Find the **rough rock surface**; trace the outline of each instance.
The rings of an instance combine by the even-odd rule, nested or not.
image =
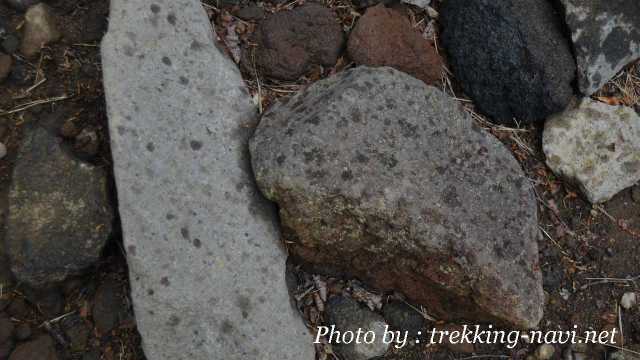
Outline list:
[[[383,309],[383,315],[385,319],[391,326],[396,331],[408,332],[411,338],[418,338],[418,332],[426,333],[424,329],[426,323],[424,317],[415,309],[404,302],[394,301],[385,305]]]
[[[78,273],[98,260],[111,232],[113,213],[108,195],[107,176],[104,169],[79,161],[63,148],[60,140],[40,127],[31,127],[25,130],[24,139],[17,155],[9,191],[9,209],[6,244],[12,270],[16,278],[34,287],[46,286],[50,283],[64,280],[67,276]]]
[[[411,26],[409,19],[398,12],[394,10],[386,8],[382,5],[378,5],[367,10],[364,16],[360,18],[349,36],[347,49],[350,58],[360,65],[375,66],[389,66],[418,78],[428,84],[433,84],[439,82],[441,78],[442,61],[432,42],[427,40]]]
[[[455,75],[466,92],[473,100],[479,110],[499,123],[510,123],[514,118],[521,122],[542,121],[550,115],[564,110],[571,98],[573,91],[571,83],[575,77],[575,61],[570,50],[569,40],[564,37],[558,16],[548,1],[528,0],[507,0],[503,1],[481,0],[476,1],[458,0],[447,0],[443,6],[440,19],[443,28],[442,39]]]
[[[586,95],[593,94],[626,65],[640,57],[640,2],[635,0],[561,0],[564,7],[566,22],[570,30],[576,57],[579,88]]]
[[[49,7],[45,3],[40,3],[29,8],[25,14],[25,18],[24,31],[22,39],[21,50],[22,54],[28,57],[32,57],[38,54],[42,46],[58,40],[61,35],[57,28],[56,22]]]
[[[346,360],[366,360],[382,356],[386,352],[390,345],[383,342],[385,329],[387,325],[382,316],[366,308],[359,305],[355,300],[344,297],[335,297],[330,299],[327,305],[327,326],[335,325],[335,330],[342,332],[351,331],[355,334],[360,329],[365,332],[372,331],[375,333],[375,341],[369,344],[363,342],[359,343],[353,342],[349,344],[337,344],[335,340],[332,343],[338,353]]]
[[[253,167],[260,188],[266,196],[279,204],[283,228],[292,242],[290,251],[306,263],[355,276],[381,289],[396,289],[442,316],[486,320],[495,318],[516,326],[531,327],[537,324],[542,314],[543,298],[537,251],[537,209],[531,187],[511,153],[496,139],[478,127],[456,102],[434,87],[427,86],[417,79],[388,67],[370,68],[361,66],[315,83],[288,101],[274,106],[265,113],[250,143]]]
[[[257,114],[237,67],[216,46],[207,15],[198,0],[155,0],[151,2],[112,0],[110,26],[102,47],[104,79],[117,190],[137,323],[147,358],[157,360],[206,360],[223,358],[230,360],[310,360],[314,358],[313,339],[292,306],[285,282],[285,254],[282,248],[274,209],[260,195],[252,179],[247,147],[249,132]]]
[[[345,43],[345,36],[334,12],[322,5],[315,3],[308,3],[289,11],[281,11],[270,15],[260,23],[256,30],[254,40],[256,44],[255,50],[246,47],[243,57],[244,66],[252,68],[254,63],[265,75],[284,80],[296,80],[301,76],[312,70],[314,66],[321,65],[328,67],[335,65]]]
[[[620,106],[612,106],[585,98],[578,107],[552,117],[546,122],[543,134],[543,148],[548,166],[557,174],[577,184],[591,203],[600,203],[608,200],[620,191],[633,185],[640,180],[640,117],[633,109]]]

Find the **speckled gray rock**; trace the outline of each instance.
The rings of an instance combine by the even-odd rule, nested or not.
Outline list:
[[[6,246],[12,270],[17,279],[35,287],[41,287],[64,280],[67,276],[75,274],[92,265],[98,260],[111,232],[113,217],[107,186],[106,170],[77,160],[60,145],[61,140],[41,128],[32,126],[27,128],[16,160],[9,192],[9,215],[7,221]]]
[[[384,355],[391,344],[384,344],[384,333],[387,328],[387,324],[382,316],[358,304],[355,300],[344,297],[333,297],[327,304],[327,310],[326,315],[327,319],[326,326],[334,325],[336,331],[343,332],[352,331],[355,335],[360,328],[362,333],[372,331],[374,335],[374,339],[371,343],[367,343],[361,338],[358,342],[354,341],[348,344],[339,342],[336,338],[330,340],[329,335],[325,337],[345,360],[366,360],[378,357]]]
[[[570,30],[577,62],[579,89],[586,95],[591,95],[599,89],[619,71],[626,65],[640,57],[640,2],[636,0],[561,0],[565,10],[566,22]]]
[[[620,106],[611,106],[585,98],[576,109],[572,109],[551,118],[546,122],[543,137],[543,148],[548,166],[557,174],[577,184],[591,203],[600,203],[608,200],[620,191],[633,185],[640,180],[640,118],[633,109]]]
[[[283,230],[291,242],[290,251],[306,264],[319,270],[340,272],[357,277],[382,290],[397,289],[442,317],[493,320],[523,327],[535,326],[542,315],[543,297],[537,250],[537,210],[531,187],[511,153],[495,138],[477,126],[455,101],[437,89],[405,74],[387,67],[376,68],[358,67],[314,84],[285,103],[275,105],[265,113],[250,143],[253,168],[259,186],[265,195],[279,204]]]
[[[135,314],[147,358],[157,360],[209,360],[213,359],[244,360],[313,360],[313,339],[292,306],[285,283],[285,255],[281,245],[274,209],[261,197],[252,180],[246,141],[257,114],[237,68],[216,46],[209,20],[198,0],[112,0],[110,26],[102,47],[104,79],[119,206],[130,274]]]

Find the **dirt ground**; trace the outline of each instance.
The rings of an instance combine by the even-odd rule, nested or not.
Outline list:
[[[474,112],[468,102],[463,102],[477,121],[503,141],[512,151],[535,186],[539,204],[540,225],[542,236],[539,244],[545,291],[548,296],[541,328],[549,330],[568,330],[575,324],[582,330],[600,330],[608,326],[622,324],[625,346],[640,352],[640,311],[628,313],[619,309],[618,302],[623,292],[640,290],[640,186],[626,190],[602,206],[590,206],[575,187],[556,178],[546,166],[541,148],[541,127],[507,128],[492,125]],[[0,161],[0,207],[6,208],[7,191],[15,152],[20,143],[22,128],[27,122],[39,122],[55,130],[70,119],[80,127],[91,127],[97,130],[100,146],[98,154],[86,159],[112,171],[101,75],[99,41],[106,29],[108,10],[108,0],[52,0],[48,2],[60,18],[62,40],[43,49],[39,58],[27,60],[15,55],[14,74],[0,88],[0,140],[7,145],[9,155]],[[65,313],[79,314],[88,323],[92,323],[90,308],[98,286],[107,277],[116,277],[123,290],[128,289],[126,264],[120,245],[120,233],[116,231],[112,244],[107,250],[103,261],[83,278],[72,280],[65,294]],[[135,325],[131,318],[106,335],[93,330],[86,350],[73,352],[62,340],[58,345],[65,359],[81,359],[83,354],[92,351],[100,355],[97,359],[144,359]],[[252,92],[259,100],[262,110],[278,98],[288,96],[315,81],[351,65],[348,59],[341,58],[336,68],[317,70],[296,82],[288,83],[262,77],[256,72],[245,72],[245,79]],[[242,46],[247,46],[254,23],[241,21],[234,16],[239,7],[206,0],[205,6],[219,33],[221,42],[233,54]],[[640,107],[640,63],[628,68],[596,95],[603,101]],[[364,11],[355,9],[347,0],[337,0],[326,3],[335,10],[347,30]],[[515,349],[496,346],[475,349],[477,354],[517,358],[523,358],[534,349],[523,344]],[[39,331],[56,333],[56,321],[51,322],[53,331],[42,326],[47,320],[36,304],[29,304],[29,313],[23,320]],[[415,351],[420,358],[468,358],[469,355],[451,353],[438,348],[421,346]],[[426,12],[408,6],[405,10],[418,30],[422,31],[430,24]],[[20,28],[23,15],[1,4],[0,13],[14,30]],[[442,90],[460,98],[465,99],[451,74],[444,70]],[[323,322],[316,305],[303,297],[301,303],[306,304],[305,313],[311,323]],[[279,11],[290,7],[296,2],[264,6],[270,11]],[[9,294],[15,299],[24,296],[19,289]],[[130,302],[124,299],[123,304],[131,314]],[[561,358],[561,350],[557,348],[555,358]],[[233,24],[234,34],[226,33]]]

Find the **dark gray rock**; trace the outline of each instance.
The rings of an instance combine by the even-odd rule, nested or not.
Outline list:
[[[111,232],[113,213],[107,191],[107,175],[105,169],[78,161],[62,148],[59,140],[40,127],[31,127],[26,129],[23,142],[18,152],[9,193],[9,212],[6,242],[12,270],[18,279],[34,287],[43,287],[48,284],[64,280],[68,275],[80,272],[98,260]]]
[[[636,0],[560,0],[564,7],[566,22],[570,30],[577,63],[578,84],[581,91],[586,95],[591,95],[599,89],[626,65],[640,58],[640,2]]]
[[[383,308],[383,315],[386,321],[396,330],[410,333],[409,338],[415,338],[418,336],[418,332],[425,334],[424,328],[426,324],[424,317],[415,309],[404,302],[397,301],[393,301],[386,304]]]
[[[530,0],[506,0],[502,1],[482,0],[475,1],[459,0],[449,0],[444,3],[440,19],[443,27],[442,42],[449,55],[454,74],[480,111],[499,123],[511,123],[514,118],[525,123],[544,120],[547,116],[565,109],[573,93],[572,82],[575,77],[575,64],[568,41],[563,34],[560,19],[548,1]]]
[[[366,360],[383,355],[389,347],[389,344],[384,344],[383,339],[385,330],[387,325],[383,317],[358,304],[355,300],[345,297],[334,297],[327,302],[326,306],[327,326],[335,325],[335,330],[342,332],[351,331],[356,333],[360,328],[362,332],[371,331],[375,332],[375,341],[370,344],[353,342],[349,344],[339,343],[328,338],[327,339],[341,356],[346,360]]]
[[[486,320],[496,319],[514,326],[534,327],[542,316],[543,296],[537,249],[537,205],[530,185],[510,151],[495,138],[477,126],[459,104],[436,88],[391,68],[357,67],[316,83],[287,101],[275,105],[265,113],[250,143],[254,173],[260,188],[267,197],[279,204],[282,224],[292,253],[309,267],[354,276],[381,290],[398,289],[415,302],[442,316]]]
[[[124,294],[122,292],[122,285],[113,279],[107,278],[98,288],[94,300],[92,314],[95,325],[100,334],[106,334],[116,327],[125,316]]]

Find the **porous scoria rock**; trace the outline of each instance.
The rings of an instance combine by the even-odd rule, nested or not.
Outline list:
[[[315,3],[307,3],[292,10],[279,12],[270,15],[260,23],[254,35],[255,47],[249,47],[244,49],[242,60],[245,67],[253,68],[254,63],[265,75],[284,80],[296,80],[310,71],[315,66],[321,65],[327,67],[334,66],[345,44],[345,36],[334,12],[325,6]]]
[[[349,37],[347,49],[350,58],[354,60],[357,64],[371,66],[389,66],[418,78],[428,84],[433,84],[439,82],[441,78],[442,61],[432,42],[427,40],[411,26],[409,19],[394,10],[386,8],[381,4],[367,10],[364,16],[360,18]]]
[[[32,57],[38,54],[42,46],[57,41],[61,35],[57,28],[56,22],[51,12],[50,7],[43,3],[38,4],[30,7],[25,14],[25,21],[21,47],[21,53],[27,57]]]
[[[620,106],[612,106],[585,98],[576,108],[550,118],[545,124],[543,135],[543,149],[546,156],[546,162],[553,172],[575,183],[579,186],[590,202],[599,203],[606,201],[622,190],[633,185],[640,180],[640,118],[633,109]]]
[[[586,95],[591,95],[599,89],[619,71],[625,66],[640,57],[640,2],[636,0],[561,0],[564,7],[566,23],[570,30],[577,63],[578,84],[581,91]]]
[[[263,117],[250,143],[253,167],[259,187],[267,197],[280,205],[281,220],[293,254],[315,271],[333,271],[356,277],[381,290],[395,289],[442,317],[495,321],[525,328],[536,326],[542,314],[543,298],[537,250],[537,209],[531,187],[514,157],[498,140],[478,127],[456,102],[437,89],[389,67],[371,68],[361,66],[316,83],[286,102],[273,106]]]
[[[440,19],[443,27],[442,40],[454,73],[479,110],[499,123],[511,123],[514,119],[526,123],[545,120],[549,115],[565,110],[573,94],[572,82],[575,77],[575,61],[570,50],[569,40],[564,36],[560,20],[549,1],[529,0],[506,0],[502,1],[484,0],[471,1],[463,0],[448,0],[443,5]]]
[[[17,279],[35,287],[43,287],[62,280],[92,265],[98,260],[111,233],[113,218],[113,212],[108,194],[107,175],[105,169],[78,160],[62,147],[61,140],[40,127],[31,126],[25,130],[24,139],[17,155],[9,191],[9,212],[7,224],[6,246],[11,268]]]
[[[292,306],[285,282],[285,254],[282,248],[274,209],[260,195],[253,182],[247,148],[247,138],[257,113],[236,66],[217,48],[208,17],[198,0],[112,0],[110,26],[102,46],[104,81],[115,174],[124,241],[129,268],[135,314],[147,358],[157,360],[209,360],[213,359],[244,360],[310,360],[314,358],[313,339]]]

